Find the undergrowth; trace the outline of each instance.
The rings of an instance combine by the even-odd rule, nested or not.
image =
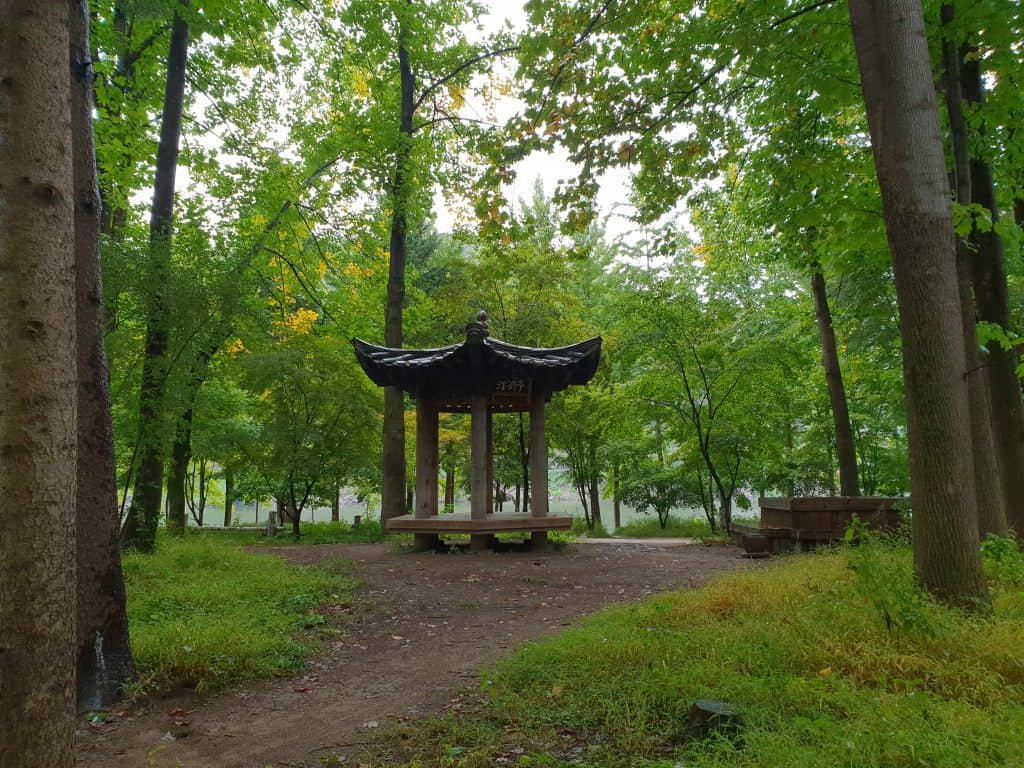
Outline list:
[[[246,545],[265,545],[276,546],[292,544],[308,545],[313,544],[357,543],[376,542],[382,540],[383,536],[379,520],[371,518],[363,520],[357,527],[344,521],[328,522],[305,522],[300,524],[300,534],[297,539],[292,533],[290,525],[279,529],[274,536],[268,535],[264,529],[224,529],[206,530],[195,528],[188,528],[189,535]]]
[[[139,676],[129,694],[143,694],[155,689],[182,685],[202,689],[217,689],[248,679],[280,675],[298,671],[310,650],[313,634],[302,630],[326,629],[327,619],[317,608],[324,605],[348,604],[356,582],[345,576],[344,562],[328,563],[321,567],[306,567],[289,564],[277,557],[249,553],[218,538],[191,535],[184,540],[161,536],[155,554],[126,553],[123,562],[127,591],[130,634]]]
[[[525,647],[484,675],[481,705],[465,713],[436,719],[376,746],[375,758],[388,765],[458,767],[494,765],[721,768],[725,766],[802,767],[934,766],[941,767],[1019,765],[1024,749],[1024,597],[1021,589],[1024,561],[1015,545],[988,543],[985,557],[993,594],[992,612],[979,617],[935,605],[913,589],[909,550],[876,542],[870,547],[787,558],[772,568],[731,574],[699,590],[668,594],[602,612],[575,629]],[[748,728],[739,742],[720,738],[695,739],[687,727],[691,703],[702,698],[723,699],[741,710]]]

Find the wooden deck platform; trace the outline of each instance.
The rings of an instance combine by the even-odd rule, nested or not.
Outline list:
[[[392,532],[435,533],[439,534],[458,533],[479,534],[505,532],[525,532],[559,530],[569,530],[573,519],[569,516],[557,516],[535,517],[529,514],[501,513],[488,514],[484,519],[473,520],[468,513],[454,513],[420,518],[408,514],[388,519],[387,529]]]

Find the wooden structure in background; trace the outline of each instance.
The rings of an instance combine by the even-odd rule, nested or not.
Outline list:
[[[417,410],[415,512],[387,520],[388,530],[414,532],[419,550],[436,547],[439,533],[470,533],[472,549],[488,547],[495,532],[528,531],[534,544],[544,544],[549,530],[569,529],[572,518],[549,516],[547,475],[548,457],[545,433],[545,406],[552,394],[569,386],[586,384],[596,372],[600,355],[601,337],[561,348],[535,348],[513,345],[490,337],[485,312],[479,312],[477,320],[466,325],[466,341],[437,349],[398,349],[379,346],[353,338],[356,355],[364,371],[379,387],[395,386],[416,398]],[[493,513],[493,413],[529,412],[530,420],[531,511],[527,514]],[[438,491],[438,414],[444,412],[471,414],[471,514],[439,514]]]
[[[895,497],[824,496],[820,497],[763,497],[759,499],[761,518],[759,527],[733,524],[733,535],[737,544],[742,544],[743,536],[761,535],[767,538],[766,551],[779,552],[797,548],[806,550],[816,544],[842,541],[854,515],[867,527],[877,529],[894,529],[899,525],[901,516],[897,505],[908,500]]]

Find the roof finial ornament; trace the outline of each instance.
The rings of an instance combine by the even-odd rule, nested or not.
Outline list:
[[[489,330],[487,324],[487,315],[486,311],[481,309],[476,316],[476,321],[468,323],[466,327],[467,342],[474,343],[482,342],[484,338],[489,337]]]

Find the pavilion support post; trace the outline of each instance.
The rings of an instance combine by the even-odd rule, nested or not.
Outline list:
[[[530,435],[531,505],[532,517],[548,517],[548,457],[545,430],[545,397],[543,392],[536,392],[530,404]],[[545,547],[548,539],[547,531],[532,531],[531,536],[531,544],[535,547]]]
[[[489,447],[488,432],[489,398],[486,393],[472,394],[471,401],[471,473],[470,477],[471,503],[471,520],[485,520],[487,516],[488,453]],[[471,534],[471,550],[484,550],[488,548],[491,538],[491,534]]]
[[[435,517],[438,513],[438,410],[434,404],[421,397],[417,399],[415,514],[416,519]],[[428,533],[416,533],[414,546],[417,551],[428,551],[437,547],[439,535]]]
[[[488,409],[486,424],[487,426],[487,511],[489,515],[494,512],[494,488],[493,465],[493,413]]]

